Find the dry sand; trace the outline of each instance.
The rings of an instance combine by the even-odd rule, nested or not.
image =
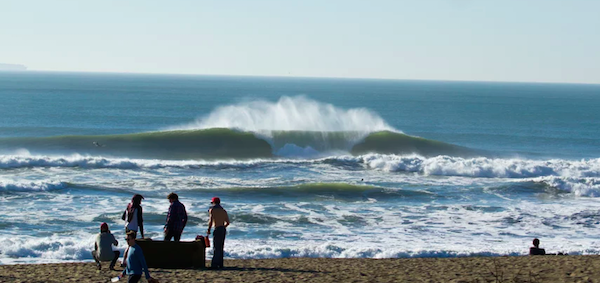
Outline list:
[[[225,260],[225,270],[161,269],[150,268],[151,275],[161,282],[374,282],[600,282],[600,256],[523,256],[516,257],[419,258],[413,259],[340,259],[304,258],[249,260]],[[93,263],[60,263],[62,264],[0,265],[0,282],[109,282],[110,278],[118,275],[121,271],[109,271],[107,262],[103,265],[104,269],[98,271]]]

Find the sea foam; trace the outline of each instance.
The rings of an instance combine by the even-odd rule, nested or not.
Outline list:
[[[260,132],[267,134],[271,131],[299,131],[332,132],[354,131],[367,133],[387,130],[396,131],[378,115],[365,108],[342,109],[333,105],[316,101],[302,96],[292,97],[283,96],[277,102],[265,101],[253,101],[219,107],[206,116],[198,118],[195,122],[186,125],[169,128],[172,130],[182,129],[186,130],[195,129],[226,128],[237,129],[245,131]]]

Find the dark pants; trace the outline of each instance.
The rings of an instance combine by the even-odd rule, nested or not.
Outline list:
[[[224,243],[226,235],[226,229],[223,225],[215,228],[213,232],[213,257],[211,263],[211,268],[223,268]]]
[[[128,280],[127,282],[130,283],[135,283],[139,282],[139,279],[140,281],[142,275],[141,274],[137,274],[135,275],[129,275]]]
[[[113,269],[120,255],[120,252],[118,251],[114,251],[114,257],[112,260],[109,268]],[[92,255],[98,266],[102,266],[101,265],[100,261],[97,255],[97,250],[93,250],[95,251],[92,251]]]
[[[169,229],[168,233],[164,233],[164,241],[170,241],[173,237],[175,242],[179,242],[181,237],[182,232],[178,232],[170,231]]]

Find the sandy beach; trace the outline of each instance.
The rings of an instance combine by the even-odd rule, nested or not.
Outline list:
[[[440,258],[384,259],[340,259],[306,258],[244,260],[226,260],[225,270],[158,269],[150,268],[151,275],[163,282],[600,282],[600,256],[522,256],[520,257],[486,257]],[[96,270],[94,263],[61,263],[57,264],[5,265],[0,267],[0,282],[109,282],[110,278],[118,275],[121,271],[109,271],[106,263],[103,270]]]

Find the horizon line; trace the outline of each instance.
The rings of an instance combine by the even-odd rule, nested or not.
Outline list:
[[[330,79],[353,80],[374,80],[397,81],[419,81],[442,82],[462,82],[485,83],[504,83],[527,84],[563,84],[586,85],[600,85],[600,83],[580,82],[560,82],[538,81],[513,81],[491,80],[487,80],[437,79],[411,79],[389,78],[363,77],[344,77],[324,76],[320,77],[314,76],[302,76],[280,75],[258,75],[236,74],[211,74],[189,73],[170,73],[148,72],[129,72],[107,71],[76,71],[54,70],[25,69],[27,70],[0,70],[0,72],[26,73],[31,72],[65,73],[74,73],[97,74],[112,74],[135,75],[162,75],[185,76],[206,76],[229,77],[244,77],[267,78],[282,78],[315,79]]]

